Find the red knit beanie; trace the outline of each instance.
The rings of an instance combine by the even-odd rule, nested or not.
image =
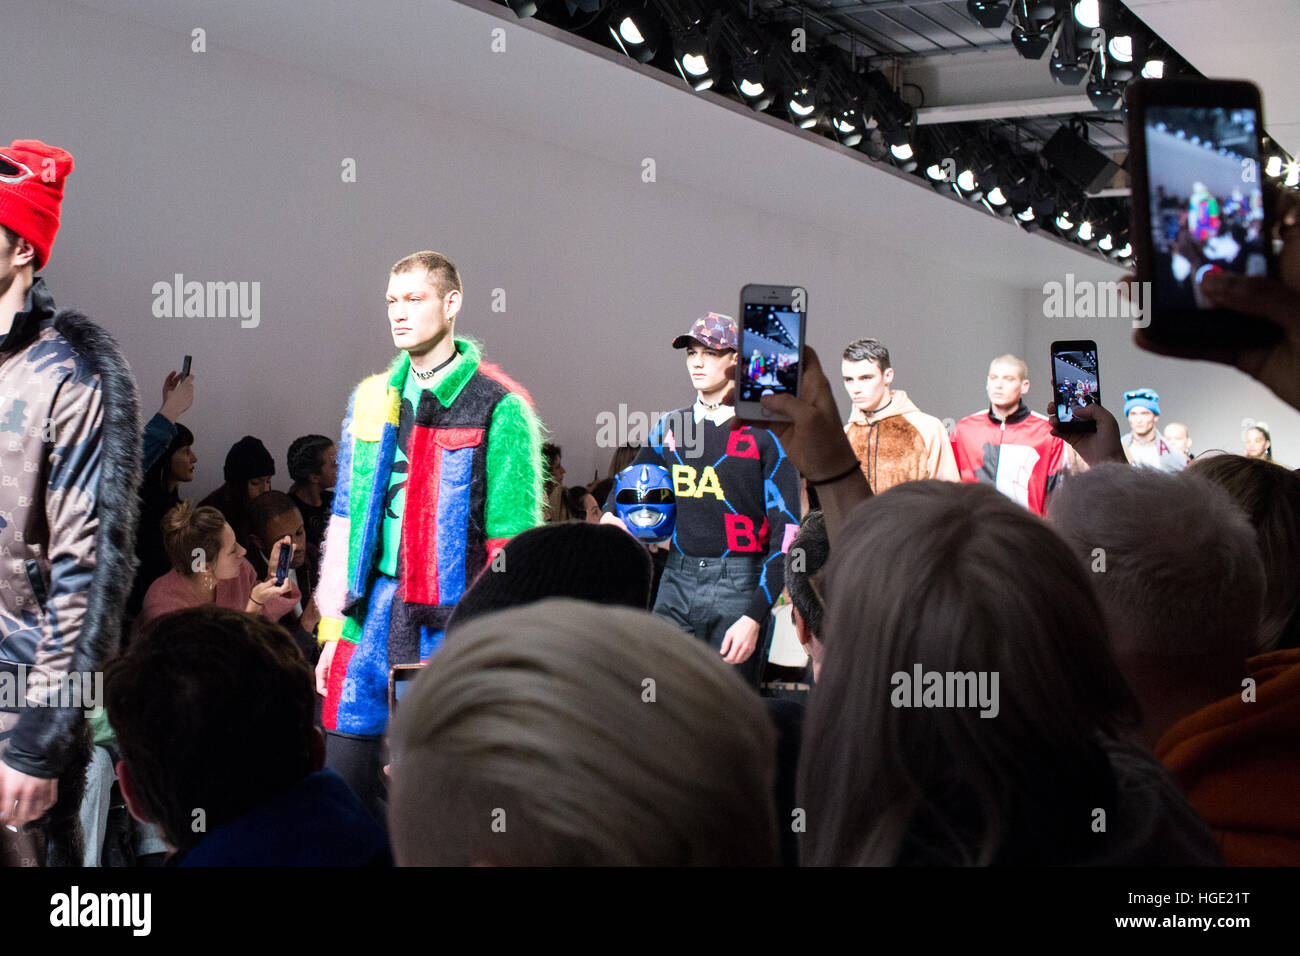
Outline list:
[[[0,147],[0,223],[31,243],[36,251],[33,271],[40,271],[48,261],[53,243],[59,229],[61,204],[64,191],[64,181],[73,168],[73,158],[68,152],[36,140],[15,140],[9,147]]]

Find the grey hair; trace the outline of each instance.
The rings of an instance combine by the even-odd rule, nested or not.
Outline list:
[[[1257,550],[1255,532],[1238,506],[1222,488],[1192,472],[1177,474],[1113,463],[1101,465],[1072,478],[1053,499],[1047,518],[1077,554],[1102,602],[1118,652],[1177,657],[1224,653],[1238,647],[1247,655],[1259,637],[1264,573]]]
[[[704,644],[650,614],[563,599],[553,599],[476,618],[451,637],[404,695],[392,732],[392,794],[389,818],[396,857],[400,865],[769,865],[778,861],[774,803],[775,731],[758,697]]]

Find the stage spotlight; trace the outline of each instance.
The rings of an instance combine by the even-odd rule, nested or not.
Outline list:
[[[1007,204],[1007,200],[1000,187],[995,185],[986,195],[986,199],[990,205],[1000,207]]]
[[[816,125],[818,118],[815,94],[805,86],[798,89],[793,92],[788,102],[787,107],[792,119],[800,128],[809,129]]]
[[[1114,247],[1113,237],[1110,233],[1106,233],[1098,242],[1098,247],[1101,251],[1110,252]]]
[[[1145,61],[1141,71],[1142,76],[1148,78],[1158,79],[1163,77],[1165,64],[1163,58],[1155,57]]]
[[[1116,253],[1116,257],[1120,259],[1129,259],[1133,254],[1132,245],[1126,242]]]
[[[1035,2],[1025,2],[1025,14],[1030,18],[1041,21],[1052,19],[1056,14],[1056,4],[1050,0],[1035,0]]]
[[[913,159],[913,150],[909,142],[901,142],[903,143],[891,145],[890,150],[895,159],[902,161]]]
[[[663,38],[662,28],[647,12],[646,8],[639,4],[625,4],[615,8],[610,18],[609,29],[612,37],[622,52],[638,62],[647,63],[656,57]]]
[[[1051,33],[1025,31],[1021,26],[1017,26],[1012,29],[1012,39],[1013,45],[1019,54],[1024,58],[1035,60],[1041,59],[1051,42]]]
[[[1068,211],[1063,211],[1056,216],[1055,223],[1057,229],[1063,232],[1070,232],[1075,229],[1075,225],[1071,219]]]
[[[1091,240],[1093,235],[1093,228],[1090,221],[1085,220],[1079,225],[1077,233],[1079,239],[1086,242]]]
[[[538,6],[536,0],[506,0],[506,5],[521,19],[532,17],[536,15],[538,10]]]
[[[1076,0],[1073,11],[1075,20],[1082,26],[1088,29],[1093,29],[1100,26],[1100,12],[1098,0]]]
[[[1286,167],[1286,175],[1283,184],[1291,188],[1300,185],[1300,161],[1293,159]]]
[[[841,110],[832,117],[831,124],[840,143],[851,148],[861,142],[863,135],[863,121],[859,110],[849,107]]]
[[[925,169],[925,174],[932,182],[943,183],[947,183],[947,170],[939,163],[933,163]]]
[[[1063,22],[1058,41],[1051,54],[1049,69],[1054,80],[1064,85],[1076,86],[1083,81],[1090,71],[1092,55],[1087,45],[1081,48],[1077,43],[1074,19],[1067,16]]]
[[[1123,89],[1110,79],[1091,79],[1087,85],[1087,94],[1094,108],[1102,112],[1110,112],[1119,108],[1123,99]]]
[[[1267,159],[1264,169],[1265,174],[1272,178],[1277,178],[1282,174],[1283,166],[1283,158],[1277,154],[1273,154]]]
[[[708,45],[704,37],[693,29],[675,38],[675,62],[681,75],[696,92],[707,90],[712,87],[714,80],[708,60]]]
[[[1032,205],[1027,205],[1015,211],[1015,218],[1022,223],[1028,223],[1036,220],[1036,214]]]
[[[755,53],[747,52],[734,61],[732,75],[733,83],[743,100],[750,108],[760,112],[766,110],[773,102],[773,95],[764,82],[764,70],[761,61]]]
[[[1133,62],[1133,37],[1126,34],[1112,37],[1108,43],[1108,49],[1112,58],[1116,61],[1122,63]]]
[[[956,176],[956,184],[963,193],[968,193],[974,191],[978,184],[973,170],[969,168],[965,168]]]
[[[995,29],[1001,26],[1005,20],[1010,7],[1010,0],[968,0],[967,5],[968,13],[977,24],[987,29]]]

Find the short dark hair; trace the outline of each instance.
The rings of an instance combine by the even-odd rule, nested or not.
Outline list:
[[[16,243],[19,238],[18,234],[8,227],[9,226],[0,225],[0,230],[3,230],[10,246]]]
[[[562,457],[562,448],[557,444],[550,442],[544,442],[541,447],[541,453],[548,467],[552,467],[556,460]]]
[[[810,511],[802,521],[785,557],[785,583],[792,604],[806,623],[810,632],[819,639],[823,639],[822,628],[824,607],[815,578],[826,563],[829,556],[829,544],[823,511]]]
[[[876,362],[882,373],[891,368],[889,351],[881,342],[872,338],[861,338],[850,343],[845,349],[842,356],[844,360],[854,362],[868,360]]]
[[[298,508],[294,500],[286,493],[274,490],[269,490],[250,502],[248,508],[249,531],[264,540],[266,524],[280,516]],[[268,546],[271,543],[263,541]]]
[[[446,257],[436,252],[426,250],[409,255],[395,263],[390,274],[397,275],[424,269],[427,274],[430,282],[437,291],[438,295],[442,297],[452,290],[463,293],[460,275],[455,265]]]
[[[336,443],[326,435],[312,434],[297,438],[290,446],[287,455],[287,463],[290,476],[294,482],[305,482],[311,477],[320,473],[323,467],[325,452]]]
[[[313,734],[314,678],[296,645],[285,629],[261,618],[218,606],[171,612],[153,621],[105,671],[106,709],[124,761],[130,769],[140,810],[157,823],[168,843],[179,850],[190,850],[209,832],[288,790],[313,770]]]

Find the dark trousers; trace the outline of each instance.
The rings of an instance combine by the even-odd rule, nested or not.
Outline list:
[[[384,738],[379,736],[362,736],[326,731],[326,767],[334,771],[342,778],[386,830],[386,815],[387,784],[383,769],[385,758]]]
[[[715,650],[720,650],[727,630],[746,612],[759,583],[763,558],[751,555],[702,558],[671,552],[660,581],[653,612],[707,643]],[[756,690],[761,679],[766,655],[765,637],[766,627],[761,625],[756,649],[747,660],[734,666],[741,677]]]

